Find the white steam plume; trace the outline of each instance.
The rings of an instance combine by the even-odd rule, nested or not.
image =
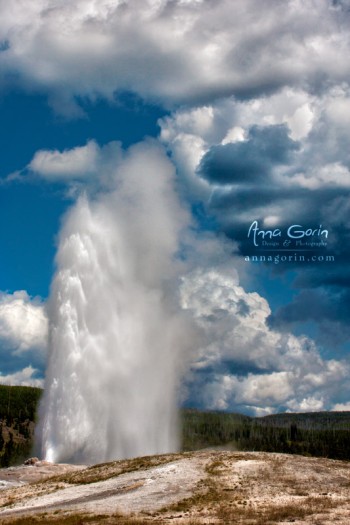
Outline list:
[[[151,141],[133,147],[118,167],[113,191],[101,194],[92,199],[82,195],[67,216],[61,232],[57,259],[57,271],[53,282],[49,307],[50,323],[50,350],[40,427],[43,456],[48,460],[91,463],[176,450],[178,445],[177,424],[177,384],[187,327],[173,292],[178,273],[176,258],[180,233],[189,218],[179,204],[174,187],[174,168],[159,146]]]

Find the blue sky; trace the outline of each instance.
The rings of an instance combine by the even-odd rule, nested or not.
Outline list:
[[[134,96],[126,94],[117,101],[98,100],[94,103],[87,102],[81,106],[85,114],[80,117],[70,119],[55,114],[48,104],[47,96],[6,89],[2,94],[0,107],[2,124],[0,140],[2,145],[1,176],[4,181],[11,174],[26,168],[36,151],[44,149],[56,149],[63,150],[86,144],[88,140],[93,138],[102,146],[113,140],[121,141],[125,147],[140,141],[146,136],[157,136],[160,131],[156,121],[167,112],[155,106],[145,104]],[[60,219],[63,213],[72,202],[62,184],[46,185],[35,179],[28,183],[24,178],[2,186],[1,215],[2,265],[0,289],[12,292],[24,288],[31,296],[39,295],[47,298],[53,270],[53,261],[56,248],[56,237],[60,227]]]
[[[349,236],[350,164],[348,126],[350,115],[349,25],[350,7],[346,0],[320,0],[316,9],[313,2],[259,2],[255,0],[214,3],[208,0],[125,2],[77,0],[73,2],[32,0],[23,5],[16,0],[10,6],[0,5],[0,156],[1,196],[0,221],[0,383],[42,385],[47,359],[48,301],[63,217],[85,192],[90,198],[111,191],[112,175],[133,145],[142,142],[152,150],[150,136],[167,156],[177,174],[174,189],[185,211],[178,219],[183,228],[176,251],[184,264],[178,276],[179,309],[186,310],[202,335],[194,344],[182,393],[185,405],[262,414],[283,410],[330,410],[350,408],[349,359]],[[295,223],[304,231],[321,227],[328,230],[327,247],[301,246],[285,232]],[[262,231],[281,231],[279,247],[254,246],[248,230],[254,220]],[[284,240],[302,259],[253,261],[252,256],[284,255]],[[305,235],[302,241],[320,240]]]

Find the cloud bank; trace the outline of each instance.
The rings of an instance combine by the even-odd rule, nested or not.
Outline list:
[[[115,92],[131,91],[146,99],[157,100],[171,106],[175,103],[195,104],[233,95],[237,98],[245,99],[273,93],[286,86],[305,88],[318,93],[328,88],[330,83],[338,84],[349,79],[348,46],[349,11],[345,2],[320,0],[315,8],[314,2],[294,0],[270,2],[263,0],[248,0],[241,2],[202,0],[181,1],[157,0],[90,1],[58,2],[51,0],[31,0],[25,3],[15,0],[9,5],[2,0],[0,7],[0,38],[3,43],[0,55],[0,66],[6,77],[5,84],[12,79],[33,88],[48,90],[53,103],[62,110],[79,112],[73,102],[74,96],[87,96],[93,99],[97,94],[112,98]]]
[[[323,360],[314,342],[306,336],[296,336],[271,329],[267,321],[270,311],[267,301],[255,292],[248,293],[239,285],[237,278],[214,269],[206,270],[197,269],[195,272],[184,277],[181,292],[183,308],[191,311],[196,321],[205,334],[204,343],[192,365],[191,374],[187,377],[190,398],[200,407],[221,410],[237,410],[256,415],[280,411],[306,411],[330,409],[339,395],[340,384],[347,391],[347,378],[350,366],[347,362],[334,359]]]
[[[277,275],[293,269],[296,273],[294,286],[301,290],[289,304],[282,306],[272,314],[270,321],[275,328],[291,330],[299,323],[314,322],[317,327],[317,342],[324,345],[337,346],[348,341],[349,310],[347,306],[350,277],[348,266],[350,230],[348,210],[350,173],[349,140],[344,119],[350,108],[349,87],[342,85],[318,94],[289,87],[271,95],[262,96],[246,101],[227,99],[192,109],[181,109],[161,120],[161,140],[166,144],[192,193],[193,200],[200,199],[205,203],[207,213],[215,218],[219,230],[238,243],[240,255],[250,253],[251,244],[247,237],[249,227],[255,219],[261,228],[286,228],[292,224],[298,224],[305,228],[317,228],[321,225],[329,231],[328,250],[334,257],[333,265],[307,264],[280,265],[273,270]]]

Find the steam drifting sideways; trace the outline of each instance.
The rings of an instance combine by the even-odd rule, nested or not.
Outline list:
[[[183,353],[187,324],[177,304],[175,290],[180,265],[176,258],[181,230],[187,226],[188,215],[180,206],[174,186],[174,169],[160,146],[150,141],[134,146],[120,160],[112,181],[112,189],[90,197],[82,194],[67,215],[61,231],[56,259],[57,271],[53,281],[49,306],[50,330],[49,358],[39,431],[41,435],[43,457],[50,461],[94,463],[114,459],[174,451],[178,446],[176,414],[177,410],[177,380]]]

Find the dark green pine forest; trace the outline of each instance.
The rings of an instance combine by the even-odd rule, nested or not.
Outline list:
[[[181,411],[182,429],[182,449],[186,451],[215,447],[225,447],[233,450],[279,452],[312,456],[321,456],[336,459],[350,460],[350,412],[285,413],[256,418],[240,414],[185,409]],[[35,424],[39,401],[43,390],[37,388],[0,385],[0,467],[7,467],[21,463],[33,454],[33,441]]]
[[[256,451],[279,452],[312,456],[319,456],[337,459],[350,460],[350,412],[285,413],[256,418],[235,414],[216,412],[201,412],[194,410],[184,410],[183,415],[183,449],[188,450],[216,446],[223,446],[242,451]]]
[[[41,389],[37,388],[17,386],[8,386],[0,385],[0,467],[6,467],[20,463],[31,455],[33,444],[33,440],[36,416],[39,400],[42,393]]]

